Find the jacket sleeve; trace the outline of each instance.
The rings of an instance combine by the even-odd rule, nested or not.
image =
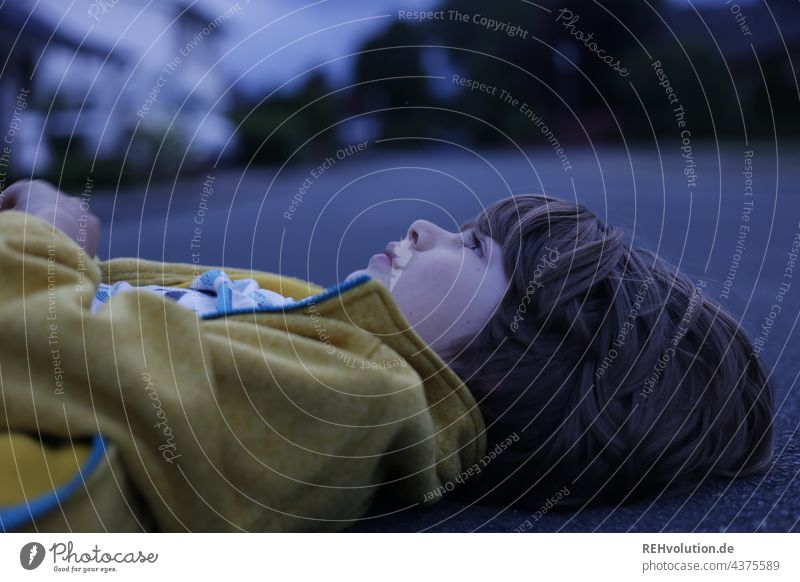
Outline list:
[[[155,295],[133,292],[116,295],[95,315],[88,310],[100,279],[100,268],[74,242],[42,220],[18,211],[0,212],[0,267],[4,275],[6,296],[0,304],[0,424],[11,430],[71,439],[99,434],[118,447],[124,468],[160,530],[225,531],[340,530],[364,514],[379,484],[390,483],[415,500],[438,486],[433,427],[418,374],[410,367],[397,366],[401,358],[376,338],[332,319],[325,324],[325,342],[320,341],[318,322],[302,314],[258,314],[203,322],[194,312]]]

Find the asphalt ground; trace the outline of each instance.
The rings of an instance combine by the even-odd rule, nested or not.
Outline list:
[[[747,146],[694,144],[693,167],[695,187],[685,173],[687,162],[677,145],[635,150],[567,150],[572,169],[567,172],[549,150],[480,152],[429,150],[384,153],[377,143],[319,170],[326,155],[320,156],[320,164],[295,165],[288,169],[264,168],[218,170],[166,184],[129,188],[124,191],[91,191],[91,209],[102,218],[104,231],[99,257],[136,256],[148,259],[271,271],[307,279],[326,287],[365,265],[390,240],[399,240],[414,219],[425,218],[451,230],[495,200],[517,193],[543,193],[583,203],[606,221],[623,226],[633,244],[651,249],[696,279],[708,281],[708,293],[717,296],[751,335],[756,335],[769,311],[785,272],[791,244],[800,230],[800,148],[764,143]],[[515,531],[700,531],[707,532],[800,531],[800,404],[796,386],[800,363],[797,322],[800,303],[800,270],[794,279],[760,356],[776,386],[776,446],[773,466],[763,476],[709,483],[681,497],[561,512],[556,508],[537,519],[529,512],[485,505],[467,506],[446,498],[429,508],[396,510],[391,501],[380,497],[370,514],[349,531]],[[737,242],[743,223],[749,227],[729,295],[722,300],[723,286],[737,252]],[[744,195],[750,179],[753,196]],[[746,149],[755,152],[747,163]]]

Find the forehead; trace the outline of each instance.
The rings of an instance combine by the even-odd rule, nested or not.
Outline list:
[[[465,231],[471,229],[469,228],[474,228],[478,227],[481,221],[482,213],[467,220],[461,224],[460,229],[461,231]]]
[[[498,233],[494,232],[495,228],[487,213],[487,209],[483,209],[475,215],[462,223],[461,230],[475,229],[487,235],[496,237]]]

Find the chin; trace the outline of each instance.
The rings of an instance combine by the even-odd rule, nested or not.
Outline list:
[[[373,277],[373,278],[377,280],[385,287],[391,292],[390,286],[386,276],[381,273],[377,273],[371,270],[367,272]]]

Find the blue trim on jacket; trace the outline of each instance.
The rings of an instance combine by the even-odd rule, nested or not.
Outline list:
[[[72,479],[50,492],[44,493],[33,499],[24,501],[16,505],[4,507],[0,507],[0,531],[7,532],[19,527],[52,510],[68,499],[85,481],[86,477],[96,469],[105,454],[106,440],[99,434],[94,436],[92,443],[92,449],[84,464]]]
[[[274,305],[249,308],[235,309],[230,309],[226,311],[219,311],[216,313],[208,313],[200,317],[205,320],[218,318],[226,316],[250,313],[272,312],[294,310],[324,301],[332,297],[364,283],[373,277],[365,273],[346,281],[339,283],[324,290],[316,295],[309,296],[297,301],[276,306]]]

